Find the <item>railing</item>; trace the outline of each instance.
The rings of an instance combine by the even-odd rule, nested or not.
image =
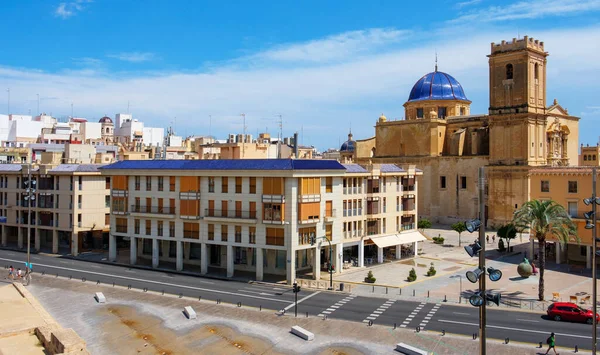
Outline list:
[[[402,189],[403,189],[404,193],[405,192],[415,191],[415,185],[403,185]]]
[[[343,193],[345,196],[348,192],[348,187],[343,187]]]
[[[413,223],[402,223],[401,226],[401,230],[410,230],[415,229],[415,224]]]
[[[336,216],[336,211],[335,209],[331,209],[329,210],[325,210],[325,217],[328,218],[335,218]]]
[[[175,208],[168,207],[162,206],[164,207],[154,206],[144,206],[132,205],[131,208],[130,212],[137,213],[161,214],[165,214],[170,215],[175,214]]]
[[[247,211],[233,210],[211,209],[205,209],[205,217],[227,218],[240,219],[256,219],[256,211]]]

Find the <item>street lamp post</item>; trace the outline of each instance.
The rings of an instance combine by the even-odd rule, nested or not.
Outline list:
[[[481,222],[479,229],[479,243],[481,247],[479,254],[479,265],[480,269],[485,270],[485,250],[486,248],[485,237],[485,174],[484,167],[479,167],[479,177],[478,182],[480,210],[479,211],[479,218]],[[480,355],[486,355],[486,306],[487,302],[483,302],[479,310],[480,314]],[[480,277],[479,284],[480,291],[484,296],[484,300],[486,297],[486,277]]]
[[[327,241],[329,245],[329,265],[328,269],[330,276],[330,284],[328,290],[333,290],[332,274],[333,274],[332,253],[333,251],[331,242],[330,238],[325,237],[321,237],[315,238],[316,237],[311,237],[311,245],[315,244],[317,239],[323,239]]]
[[[30,264],[31,237],[30,239],[31,233],[31,205],[35,199],[35,195],[36,189],[35,190],[36,181],[32,180],[31,175],[31,171],[32,167],[31,163],[27,164],[28,168],[28,176],[26,184],[25,182],[26,188],[26,194],[25,199],[28,203],[27,232],[27,257],[26,274],[29,274],[31,262]]]
[[[597,348],[597,321],[596,317],[597,311],[597,252],[598,254],[597,245],[597,230],[596,226],[597,222],[597,218],[596,214],[597,210],[596,204],[600,204],[600,198],[596,197],[597,169],[592,167],[592,197],[583,201],[585,205],[592,204],[592,211],[585,214],[586,219],[591,217],[592,221],[591,226],[587,219],[585,229],[592,229],[592,275],[593,279],[592,298],[593,306],[592,329],[592,354],[596,354]]]

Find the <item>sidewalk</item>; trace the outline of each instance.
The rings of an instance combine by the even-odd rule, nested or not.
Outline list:
[[[414,330],[394,329],[377,325],[370,327],[364,324],[331,319],[326,320],[316,317],[305,317],[295,318],[291,315],[282,316],[271,311],[260,311],[254,308],[223,304],[217,306],[212,302],[147,292],[109,287],[41,276],[30,289],[55,318],[64,325],[77,328],[93,354],[122,354],[134,352],[192,354],[202,349],[202,354],[395,354],[395,344],[403,342],[437,354],[472,354],[477,352],[478,342],[466,337],[426,331],[417,334]],[[538,354],[533,344],[504,344],[499,340],[488,340],[487,351],[492,354]],[[298,325],[314,333],[315,341],[307,342],[289,333],[290,327]],[[192,305],[199,317],[194,320],[187,320],[182,313],[183,307]],[[93,292],[102,291],[107,299],[107,304],[98,304],[92,299]],[[59,291],[61,295],[60,300],[55,296]]]

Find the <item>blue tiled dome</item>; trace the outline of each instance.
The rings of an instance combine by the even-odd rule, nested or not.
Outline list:
[[[435,71],[425,75],[415,83],[411,91],[408,101],[433,100],[462,100],[469,101],[466,96],[460,83],[450,75],[439,71]]]
[[[355,142],[351,133],[348,136],[348,140],[341,145],[340,152],[354,152],[355,150]]]

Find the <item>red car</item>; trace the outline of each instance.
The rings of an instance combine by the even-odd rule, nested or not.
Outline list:
[[[557,302],[552,304],[548,308],[547,315],[556,321],[585,322],[589,324],[593,324],[593,311],[581,308],[574,303],[566,302]],[[596,318],[597,324],[600,323],[600,315],[596,314]]]

